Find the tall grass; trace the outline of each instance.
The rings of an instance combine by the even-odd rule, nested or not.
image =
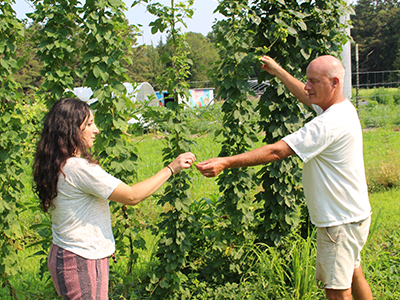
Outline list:
[[[400,187],[400,134],[397,127],[389,127],[385,128],[381,128],[365,130],[363,134],[364,144],[364,155],[366,174],[368,187],[370,192],[374,192],[394,188]]]
[[[370,200],[373,212],[372,219],[372,223],[368,242],[363,252],[363,260],[362,265],[365,276],[369,283],[373,292],[375,299],[389,300],[396,299],[400,299],[400,208],[399,203],[400,193],[400,189],[390,189],[392,190],[370,194]]]
[[[389,106],[385,105],[377,105],[373,106],[365,105],[360,106],[358,111],[361,124],[363,128],[382,128],[395,126],[396,127],[400,126],[400,105],[393,105]]]
[[[400,88],[382,88],[363,89],[359,90],[359,98],[357,99],[356,91],[353,87],[352,95],[353,95],[352,99],[354,104],[359,108],[359,114],[361,123],[364,128],[371,128],[391,126],[396,126],[400,125],[400,107],[397,105],[400,104]]]
[[[247,273],[243,276],[242,284],[246,285],[246,283],[254,288],[251,294],[259,296],[257,299],[302,299],[307,300],[324,298],[324,292],[317,287],[314,277],[315,270],[316,250],[315,245],[316,241],[315,229],[306,240],[299,236],[289,237],[286,242],[288,247],[284,255],[275,248],[260,244],[254,245],[250,253],[256,258],[254,261],[254,269],[249,269]]]

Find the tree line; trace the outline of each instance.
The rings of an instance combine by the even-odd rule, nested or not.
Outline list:
[[[351,32],[353,42],[359,44],[359,63],[360,71],[373,71],[396,70],[400,69],[400,19],[400,0],[360,0],[353,6],[355,13],[351,18],[353,25]],[[128,76],[135,82],[148,82],[157,88],[156,78],[159,78],[167,67],[168,63],[163,62],[163,57],[168,57],[172,50],[167,41],[163,42],[161,38],[156,45],[138,44],[139,34],[136,25],[130,25],[131,38],[134,42],[133,47],[133,64],[126,66]],[[192,63],[190,67],[188,82],[197,82],[195,87],[201,87],[202,82],[211,80],[208,75],[213,65],[220,61],[220,57],[214,44],[215,38],[215,33],[213,29],[207,36],[193,32],[188,32],[186,41],[187,45],[188,57]],[[29,24],[25,19],[25,27],[26,33],[24,38],[17,41],[18,54],[25,62],[16,75],[15,80],[20,83],[25,93],[40,86],[44,80],[42,72],[43,68],[43,63],[37,55],[37,46],[34,39],[35,34],[42,26],[37,23]],[[76,78],[75,87],[82,86],[83,79]],[[352,51],[352,58],[353,71],[355,71],[355,51]],[[80,58],[76,56],[74,59],[78,67]],[[76,43],[82,43],[78,37]],[[257,75],[257,70],[253,75]]]
[[[359,0],[354,6],[355,14],[351,18],[353,27],[351,30],[351,34],[355,43],[359,44],[359,65],[360,71],[373,71],[400,70],[400,0]],[[355,51],[353,51],[353,61],[352,59],[353,70],[355,70]]]

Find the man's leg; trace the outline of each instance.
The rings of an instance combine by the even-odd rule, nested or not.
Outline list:
[[[373,298],[372,292],[368,283],[364,277],[363,274],[361,266],[358,267],[358,268],[354,270],[353,278],[352,283],[352,290],[353,296],[355,300],[372,300]]]
[[[344,290],[329,289],[325,289],[326,295],[329,300],[352,300],[351,289],[352,288]]]
[[[327,296],[329,300],[352,300],[352,293],[355,300],[372,300],[373,298],[371,290],[369,285],[363,275],[361,266],[360,266],[354,270],[352,282],[352,288],[345,290],[325,289]]]

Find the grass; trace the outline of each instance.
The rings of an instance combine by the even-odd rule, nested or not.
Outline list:
[[[360,102],[365,101],[369,101],[387,105],[399,104],[400,100],[400,88],[388,88],[380,87],[382,88],[360,89],[359,92],[359,100]],[[356,90],[354,87],[352,90],[353,99],[356,99]]]
[[[315,247],[311,243],[313,239],[303,240],[298,239],[292,246],[289,252],[294,258],[293,265],[288,268],[286,260],[273,250],[265,251],[265,247],[257,245],[251,250],[256,257],[255,261],[254,270],[247,273],[243,277],[239,294],[243,296],[235,299],[278,299],[276,298],[263,298],[263,295],[282,295],[281,299],[324,299],[323,293],[316,288],[313,276],[315,261]],[[400,234],[400,208],[398,201],[400,194],[400,190],[392,188],[392,190],[374,193],[369,196],[373,211],[371,231],[368,242],[364,249],[362,266],[366,277],[372,289],[375,299],[400,299]],[[51,281],[45,282],[39,278],[39,265],[37,259],[30,257],[34,249],[21,250],[20,259],[21,263],[24,267],[23,272],[14,277],[11,282],[14,287],[19,299],[55,299]],[[140,254],[141,258],[135,267],[135,277],[131,281],[132,285],[140,285],[148,269],[151,265],[152,254],[154,250],[155,240],[149,233],[147,242],[149,250]],[[111,264],[111,269],[118,278],[118,273],[123,274],[125,262],[120,259],[117,265]],[[110,287],[111,295],[117,297],[112,299],[125,299],[118,296],[123,288],[119,282]],[[295,290],[288,290],[285,282],[286,278],[291,278],[299,288]],[[7,289],[1,289],[0,294],[1,299],[12,299],[8,294]],[[299,297],[295,296],[296,290],[308,290],[308,294],[304,293]],[[135,299],[145,299],[139,296],[130,295]],[[220,293],[224,294],[224,287],[220,287]],[[210,297],[201,299],[213,299],[210,295],[216,295],[209,292]],[[301,289],[302,284],[308,284],[306,288]]]
[[[364,105],[359,107],[359,114],[360,120],[362,127],[367,129],[370,128],[382,128],[396,126],[400,126],[400,105],[393,105],[389,106],[385,105],[367,106]]]
[[[165,144],[165,134],[157,133],[152,133],[136,141],[137,153],[140,158],[138,162],[138,172],[136,182],[143,180],[153,175],[163,167],[162,158],[162,149]],[[220,146],[219,142],[215,140],[213,134],[205,134],[201,136],[194,135],[192,139],[195,143],[190,151],[196,155],[197,162],[199,162],[218,155],[220,151]],[[192,185],[190,190],[194,200],[202,197],[208,197],[209,195],[218,193],[218,186],[215,178],[206,178],[203,176],[193,166],[188,171],[192,179]],[[152,205],[154,208],[154,202],[163,191],[162,187],[154,196],[150,197],[150,201],[144,201],[142,205]]]
[[[400,94],[400,88],[374,88],[370,89],[361,89],[359,92],[358,107],[356,99],[357,98],[355,88],[352,92],[353,98],[353,102],[359,109],[360,120],[363,128],[371,128],[391,126],[396,126],[400,125],[400,119],[399,115],[400,111]]]
[[[315,237],[315,229],[306,240],[300,237],[295,237],[287,250],[287,254],[283,255],[273,247],[269,247],[265,245],[254,245],[251,252],[256,258],[254,266],[255,270],[250,269],[247,273],[254,277],[244,275],[241,284],[246,284],[247,281],[251,282],[253,287],[251,294],[253,296],[258,295],[253,299],[298,299],[307,300],[323,298],[325,294],[317,286],[314,277],[316,256]]]
[[[369,191],[372,192],[389,189],[396,187],[400,187],[400,151],[398,151],[400,144],[400,134],[397,127],[388,127],[382,128],[365,130],[363,134],[364,144],[364,157],[367,180]]]
[[[373,211],[370,237],[364,249],[362,266],[366,277],[371,286],[375,299],[400,299],[400,249],[400,214],[398,180],[400,176],[400,159],[399,148],[400,138],[393,114],[398,114],[396,109],[378,108],[388,114],[382,118],[391,119],[385,126],[372,127],[364,129],[364,154],[367,178],[371,193],[370,200]],[[194,299],[263,299],[276,299],[278,294],[283,299],[324,299],[324,293],[317,289],[313,277],[315,262],[315,247],[314,240],[311,235],[307,240],[295,239],[287,253],[291,258],[291,264],[271,248],[267,252],[265,246],[256,245],[248,251],[253,257],[254,267],[243,275],[240,283],[226,283],[225,285],[211,288],[199,285],[199,289],[203,294]],[[156,263],[154,256],[157,238],[146,228],[142,233],[147,245],[147,250],[138,250],[139,258],[135,265],[134,276],[127,285],[120,280],[126,272],[127,261],[121,256],[117,265],[110,263],[111,280],[110,291],[112,299],[148,299],[142,286],[146,280],[147,273]],[[20,252],[20,263],[23,267],[21,273],[14,276],[10,281],[19,299],[56,299],[52,282],[39,277],[40,256],[31,256],[39,248],[26,248]],[[134,137],[139,157],[137,174],[133,181],[140,181],[156,173],[162,166],[162,149],[164,145],[165,133],[153,133]],[[214,139],[213,135],[205,130],[201,135],[193,134],[193,139],[196,143],[191,150],[199,161],[218,155],[220,150],[219,141]],[[194,200],[218,193],[218,186],[215,179],[203,177],[193,168],[189,171],[192,178],[191,192]],[[156,202],[162,190],[137,206],[138,212],[145,221],[156,222],[161,209]],[[6,287],[0,290],[0,299],[13,299]],[[218,120],[209,115],[204,115],[205,124],[217,125]],[[136,293],[131,295],[125,294],[126,288],[130,288]],[[28,224],[38,216],[26,216]],[[365,114],[365,121],[371,112],[369,107]],[[288,279],[295,289],[287,286]],[[32,195],[27,190],[27,198]],[[28,239],[32,238],[31,234],[27,233]]]
[[[400,189],[392,189],[392,190],[370,194],[370,200],[373,212],[369,239],[363,253],[363,267],[364,273],[372,289],[375,299],[400,299],[400,207],[398,201],[400,197]]]

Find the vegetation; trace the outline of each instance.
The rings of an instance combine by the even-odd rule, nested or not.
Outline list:
[[[251,29],[258,33],[253,41],[256,52],[270,55],[296,77],[301,78],[305,76],[305,70],[310,61],[323,54],[338,55],[341,51],[348,38],[344,30],[347,26],[341,23],[340,19],[343,14],[353,12],[340,1],[310,1],[272,2],[258,1],[252,9],[257,12],[258,21],[254,16]],[[307,219],[308,214],[305,208],[305,201],[302,188],[298,185],[301,181],[301,170],[299,161],[297,157],[292,156],[284,160],[280,160],[264,166],[258,174],[262,181],[263,190],[256,196],[256,200],[264,205],[258,212],[264,223],[257,230],[259,240],[269,245],[279,245],[284,237],[295,230],[300,230],[303,235],[307,235],[309,223]],[[268,80],[270,84],[260,99],[257,109],[260,115],[260,125],[265,132],[264,143],[270,144],[299,129],[305,123],[305,116],[302,109],[298,104],[298,100],[289,92],[280,80],[266,72],[261,72],[258,80]]]
[[[16,58],[16,42],[23,39],[24,33],[22,24],[15,18],[15,14],[11,7],[10,2],[6,1],[0,4],[0,106],[0,183],[0,223],[2,224],[0,230],[0,247],[3,254],[0,259],[0,282],[9,289],[11,295],[15,294],[12,286],[9,281],[10,277],[15,275],[21,268],[18,262],[18,253],[22,248],[23,239],[22,226],[17,217],[18,213],[24,209],[24,205],[21,199],[21,194],[24,188],[25,183],[21,178],[24,166],[29,165],[29,156],[24,153],[23,148],[26,139],[30,137],[31,130],[28,123],[24,118],[23,108],[16,100],[21,98],[18,92],[19,85],[14,79],[14,75],[20,64]]]
[[[242,249],[245,254],[243,258],[250,266],[234,281],[228,281],[220,285],[205,284],[203,275],[188,275],[188,286],[192,292],[192,299],[233,299],[240,299],[248,297],[252,299],[276,299],[275,295],[281,295],[282,299],[293,299],[289,296],[301,293],[295,299],[324,299],[323,292],[316,287],[313,279],[315,262],[315,237],[311,233],[305,239],[297,235],[288,238],[287,251],[278,253],[275,248],[259,243]],[[399,298],[399,236],[400,212],[397,203],[400,192],[399,185],[387,187],[386,184],[371,190],[370,199],[373,210],[373,219],[369,241],[363,253],[363,269],[377,299],[395,299]],[[150,281],[147,276],[159,262],[156,258],[158,235],[154,235],[150,229],[160,221],[160,213],[168,208],[157,205],[158,199],[165,193],[163,188],[158,193],[134,208],[130,213],[137,232],[135,246],[143,242],[143,247],[134,247],[134,253],[137,258],[130,267],[131,259],[123,253],[128,250],[127,241],[118,236],[117,264],[110,263],[111,272],[110,299],[148,299],[149,293],[145,290]],[[40,276],[40,264],[41,256],[33,255],[41,249],[40,245],[28,248],[24,247],[39,238],[35,233],[27,229],[23,231],[24,250],[19,252],[17,263],[21,266],[22,270],[9,280],[19,299],[56,299],[51,281],[46,274],[42,280]],[[204,230],[203,234],[211,238],[215,229],[224,230],[223,221],[224,212],[218,209],[219,201],[217,180],[203,177],[195,169],[188,171],[193,183],[189,191],[194,199],[189,212]],[[369,181],[381,171],[370,167],[371,165],[398,164],[400,160],[399,156],[389,156],[399,143],[396,130],[378,127],[364,132],[364,148],[367,177]],[[161,132],[155,132],[144,135],[138,135],[133,140],[139,156],[137,180],[141,180],[160,169],[163,165],[162,150],[166,142],[165,134]],[[199,161],[218,154],[221,150],[221,142],[205,132],[196,136],[197,147],[193,149]],[[222,122],[219,116],[221,103],[209,108],[212,112],[199,109],[187,116],[191,124],[200,124],[199,120],[208,113],[207,122]],[[43,218],[40,213],[27,210],[20,215],[26,224],[37,224]],[[191,252],[197,268],[206,263],[203,259],[207,253]],[[30,177],[26,175],[22,178],[26,185],[23,192],[25,199],[32,198],[32,193],[29,186]],[[13,299],[6,288],[0,291],[0,298],[5,299]],[[114,214],[114,222],[121,222],[120,214]],[[399,175],[391,174],[390,182],[397,180]],[[197,244],[193,247],[204,248],[203,244]],[[300,256],[302,260],[300,264],[295,261]],[[301,275],[298,282],[296,278],[297,274]],[[252,193],[258,192],[256,186]],[[132,274],[125,280],[127,273]],[[195,125],[190,129],[195,132]],[[302,282],[300,278],[309,279]]]
[[[136,29],[128,24],[124,16],[125,4],[121,1],[87,1],[82,5],[76,1],[35,1],[36,10],[31,16],[36,21],[34,30],[23,43],[23,28],[9,5],[11,0],[2,4],[0,61],[1,139],[0,147],[2,178],[0,205],[2,257],[0,261],[0,279],[4,289],[0,291],[2,298],[52,299],[56,296],[45,264],[51,236],[49,216],[39,212],[37,202],[30,188],[30,165],[38,130],[47,107],[62,97],[78,82],[94,90],[96,121],[101,129],[95,144],[96,155],[106,170],[128,182],[151,175],[178,154],[191,149],[200,160],[217,155],[228,155],[244,151],[261,143],[271,143],[300,126],[304,120],[303,112],[281,83],[261,73],[260,80],[269,79],[272,85],[261,99],[255,98],[246,80],[257,71],[259,54],[268,53],[276,57],[280,63],[298,71],[298,78],[308,62],[319,54],[336,53],[347,39],[339,20],[346,8],[341,1],[268,2],[262,1],[219,1],[218,10],[227,18],[214,26],[214,33],[209,38],[217,43],[220,60],[211,71],[221,101],[210,107],[198,109],[186,109],[175,100],[187,94],[192,60],[186,37],[176,26],[192,14],[192,0],[181,2],[171,1],[171,7],[148,0],[137,0],[133,5],[143,1],[158,19],[151,24],[153,32],[167,31],[169,35],[166,52],[158,53],[147,47],[134,50]],[[313,229],[306,219],[299,176],[302,164],[295,158],[255,168],[231,170],[214,179],[203,178],[194,170],[185,171],[171,179],[158,193],[136,208],[115,204],[111,206],[114,234],[116,238],[118,263],[111,266],[110,295],[111,299],[189,299],[274,298],[313,299],[324,296],[311,280],[315,255],[315,241]],[[156,71],[152,78],[175,99],[167,108],[150,109],[145,106],[135,105],[127,98],[123,81],[132,81],[132,51],[144,56],[142,62],[149,74]],[[13,80],[22,65],[17,46],[32,45],[41,64],[43,78],[35,78],[34,84]],[[390,256],[381,258],[379,264],[370,261],[367,250],[365,254],[366,272],[378,269],[390,280],[398,275],[398,256],[391,246],[398,244],[395,230],[390,232],[394,242],[381,251],[390,250]],[[152,133],[155,139],[151,140],[126,122],[134,110],[144,111],[145,118],[151,118],[164,131]],[[369,180],[384,190],[397,186],[397,180],[383,186],[381,178]],[[396,289],[388,291],[378,285],[376,293],[383,297],[396,295]],[[378,109],[392,102],[386,98],[364,107]],[[372,133],[378,132],[381,143],[388,141],[388,133],[376,128]],[[144,152],[138,149],[150,142],[152,151]],[[382,279],[369,275],[374,280],[395,288],[397,283],[389,285]],[[147,59],[160,57],[160,63],[149,65]],[[375,175],[380,172],[376,164],[369,167]],[[204,121],[206,126],[197,131],[195,124],[202,126]],[[384,178],[394,178],[397,174],[390,174]],[[394,129],[388,123],[387,132]],[[57,21],[64,19],[62,28]]]
[[[359,43],[359,63],[360,71],[373,71],[396,70],[400,70],[400,34],[398,30],[400,27],[400,1],[396,0],[384,0],[380,1],[368,0],[358,0],[354,6],[355,14],[351,18],[354,23],[352,30],[352,35],[355,43]],[[353,55],[353,66],[355,66],[355,58]]]
[[[185,20],[193,15],[193,0],[184,3],[171,1],[171,6],[166,6],[156,3],[147,5],[148,11],[158,18],[151,24],[153,33],[160,32],[166,32],[169,37],[168,46],[171,52],[162,57],[162,61],[166,63],[167,67],[161,76],[157,81],[162,90],[166,90],[174,101],[166,103],[167,111],[163,116],[170,129],[170,135],[166,139],[166,145],[163,150],[163,160],[165,166],[178,155],[189,151],[192,144],[189,137],[189,132],[185,120],[184,103],[179,104],[179,99],[189,98],[189,86],[187,82],[192,61],[188,58],[187,39],[179,26],[186,26]],[[169,206],[168,210],[162,212],[157,227],[163,234],[159,241],[156,256],[159,263],[149,275],[150,282],[146,288],[150,295],[161,298],[179,295],[183,298],[188,298],[191,292],[184,286],[188,278],[184,271],[188,264],[188,256],[192,249],[192,243],[190,238],[191,218],[190,211],[191,195],[189,190],[191,178],[186,172],[181,172],[170,179],[164,194],[158,202],[160,206]],[[142,1],[147,3],[152,1]]]

